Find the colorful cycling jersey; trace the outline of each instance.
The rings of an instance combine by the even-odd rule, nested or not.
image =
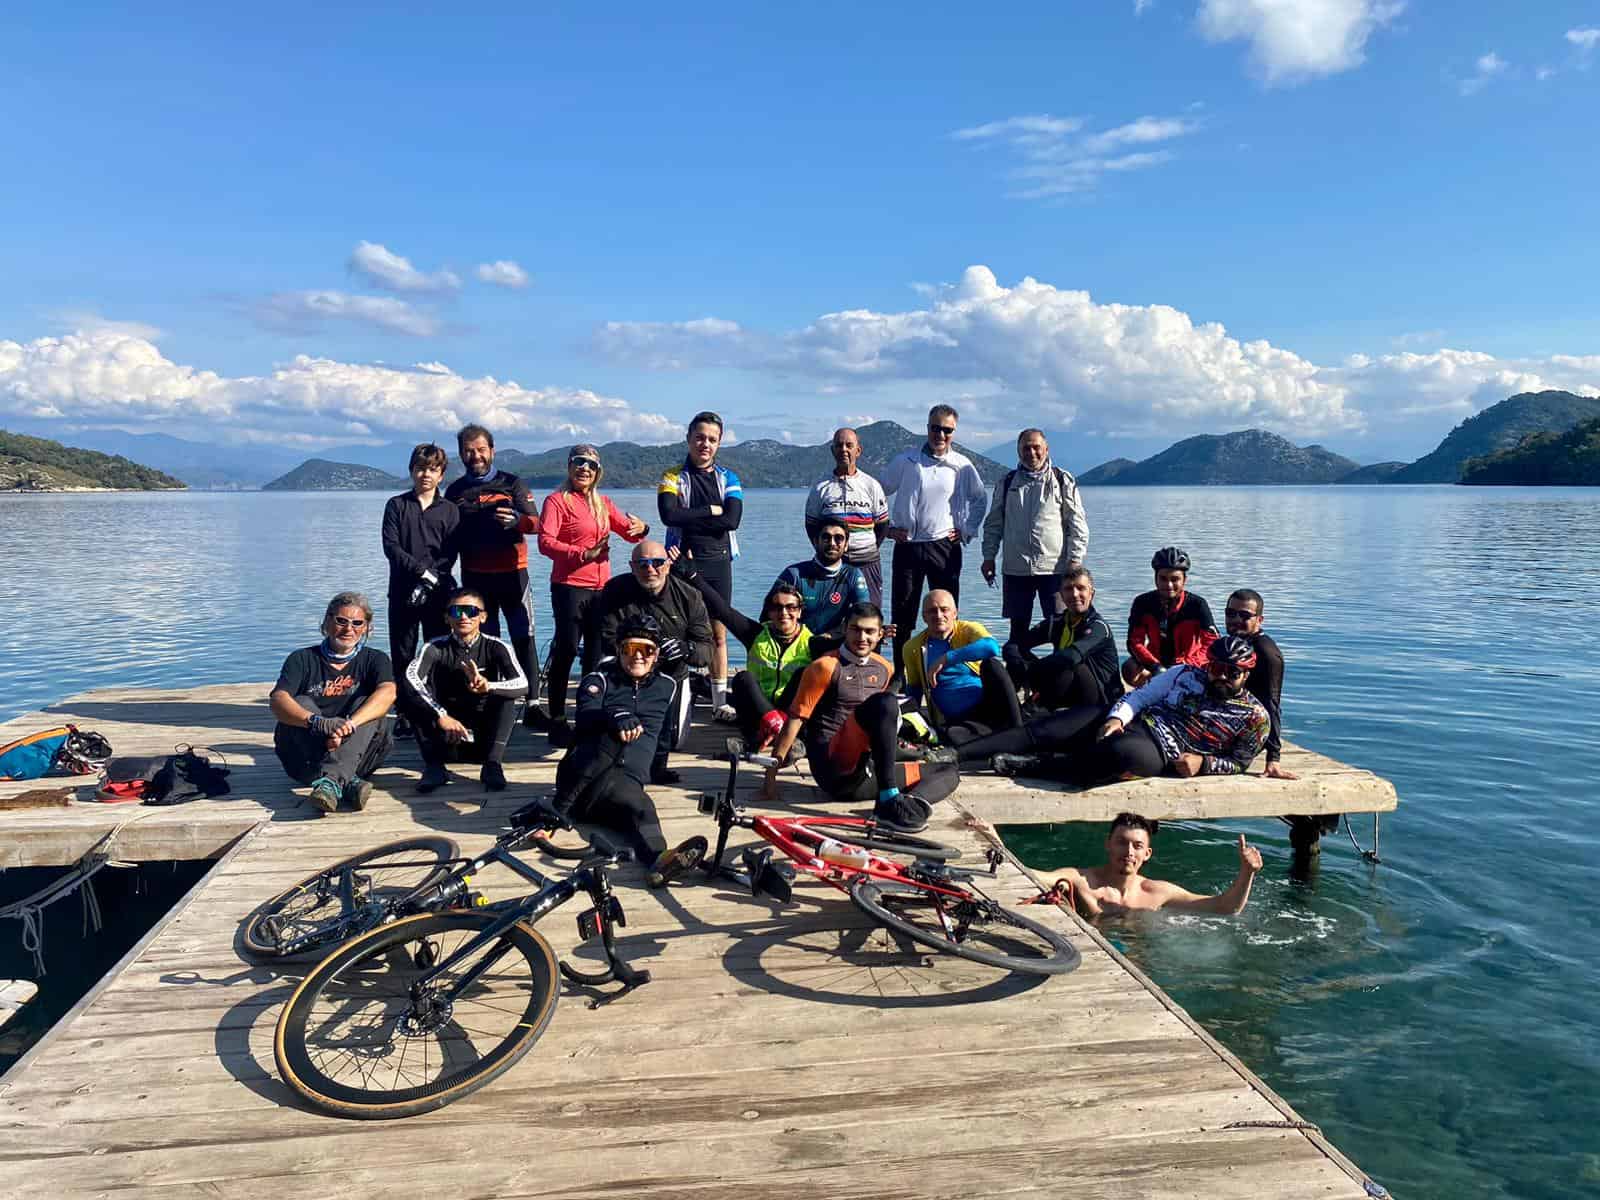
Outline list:
[[[813,633],[825,633],[842,625],[846,610],[855,603],[870,601],[870,593],[864,575],[858,567],[842,563],[833,571],[814,559],[809,561],[791,564],[781,572],[776,582],[791,585],[801,592],[804,606],[801,622]]]
[[[693,558],[738,558],[739,546],[736,532],[742,517],[742,486],[736,473],[715,463],[703,470],[686,462],[665,471],[657,486],[658,513],[667,528],[664,543],[668,549],[681,545]],[[711,514],[711,506],[721,507],[721,514]]]
[[[893,670],[888,661],[873,652],[860,661],[855,661],[846,647],[813,661],[805,670],[789,710],[791,716],[807,720],[803,738],[808,748],[824,752],[840,729],[849,719],[859,705],[871,697],[887,690]]]
[[[1130,654],[1142,667],[1157,670],[1180,663],[1204,665],[1206,648],[1218,637],[1218,631],[1207,602],[1197,594],[1184,593],[1175,608],[1169,611],[1156,591],[1149,591],[1138,596],[1131,606],[1127,647]]]
[[[459,507],[460,515],[457,536],[463,572],[500,573],[516,571],[527,567],[526,533],[538,533],[537,509],[525,483],[509,472],[497,471],[482,479],[464,475],[453,482],[445,491],[445,497]],[[496,514],[502,511],[517,513],[517,521],[509,528],[501,525]]]
[[[1187,752],[1203,755],[1202,774],[1242,774],[1263,746],[1271,727],[1266,709],[1248,690],[1226,699],[1211,693],[1209,675],[1202,667],[1182,665],[1163,672],[1113,706],[1108,717],[1128,725],[1136,717],[1146,725],[1169,764]]]

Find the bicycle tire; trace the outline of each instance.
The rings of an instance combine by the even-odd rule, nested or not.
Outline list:
[[[243,946],[253,956],[265,959],[285,958],[279,949],[283,939],[278,928],[297,900],[303,900],[303,906],[292,913],[293,919],[313,926],[319,921],[331,921],[337,914],[338,897],[326,895],[326,888],[318,886],[325,880],[334,881],[343,870],[376,864],[379,858],[409,856],[432,856],[440,864],[419,879],[398,867],[391,872],[392,885],[384,887],[381,893],[397,899],[439,881],[449,870],[442,864],[459,856],[458,846],[453,840],[439,836],[421,836],[383,844],[338,862],[310,876],[259,906],[246,918],[241,935]],[[292,957],[301,958],[343,940],[351,930],[329,926],[327,936],[302,948]]]
[[[956,955],[978,963],[1010,971],[1044,975],[1063,974],[1076,968],[1082,959],[1065,935],[1002,907],[984,902],[978,917],[959,939],[948,935],[937,915],[942,898],[934,892],[910,883],[857,876],[849,891],[853,903],[884,925],[929,948]],[[921,923],[910,918],[907,913],[928,917]]]
[[[547,941],[533,927],[518,921],[459,964],[453,974],[471,972],[487,955],[500,955],[430,1026],[411,1033],[404,1024],[418,1020],[410,985],[450,952],[437,949],[454,936],[458,948],[499,918],[484,912],[455,911],[417,915],[377,928],[335,950],[306,977],[285,1006],[275,1033],[275,1056],[281,1079],[312,1106],[330,1114],[360,1119],[397,1119],[437,1109],[480,1089],[516,1064],[548,1027],[559,993],[556,956]],[[504,1033],[473,1028],[455,1010],[463,1008],[475,1020],[504,1025]],[[439,1075],[429,1080],[428,1046],[437,1034]],[[420,1053],[421,1061],[421,1081],[404,1072],[408,1054]],[[329,1072],[339,1063],[353,1068],[353,1079],[340,1079]],[[373,1086],[393,1068],[392,1086]],[[483,1038],[488,1048],[480,1054],[475,1038]]]
[[[818,818],[804,817],[796,822],[802,827],[842,842],[847,842],[879,853],[894,854],[933,861],[949,861],[961,857],[961,850],[923,838],[903,834],[863,835],[864,826],[856,824],[849,818],[825,817]]]

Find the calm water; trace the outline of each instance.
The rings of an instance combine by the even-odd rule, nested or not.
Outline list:
[[[1237,920],[1156,917],[1107,925],[1107,932],[1184,1005],[1378,1180],[1403,1197],[1600,1197],[1600,959],[1600,872],[1591,763],[1600,740],[1600,646],[1590,613],[1600,589],[1600,491],[1430,488],[1102,489],[1086,493],[1100,606],[1115,624],[1148,581],[1151,550],[1181,543],[1197,563],[1191,582],[1218,614],[1231,588],[1250,585],[1266,595],[1268,626],[1288,657],[1285,722],[1295,740],[1394,779],[1403,807],[1383,824],[1382,867],[1363,865],[1345,838],[1328,838],[1315,876],[1291,880],[1285,827],[1273,821],[1167,828],[1159,836],[1155,868],[1193,888],[1222,888],[1237,867],[1230,837],[1244,830],[1268,859],[1248,912]],[[350,585],[381,595],[387,578],[377,538],[383,495],[196,494],[0,497],[1,719],[90,687],[118,684],[179,685],[272,678],[286,650],[310,642],[327,596]],[[800,491],[749,496],[735,601],[748,612],[782,564],[804,556]],[[1024,855],[1039,865],[1094,860],[1103,832],[1085,825],[1028,830]],[[984,587],[969,555],[964,614],[998,622],[998,594]],[[653,518],[653,496],[616,492],[617,501]],[[545,560],[535,558],[536,598],[546,594]]]

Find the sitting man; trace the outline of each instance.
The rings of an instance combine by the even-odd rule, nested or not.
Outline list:
[[[696,587],[668,570],[677,554],[676,549],[670,554],[660,541],[644,540],[635,545],[630,556],[630,573],[611,578],[590,610],[597,646],[615,646],[622,623],[630,617],[649,616],[656,622],[662,640],[659,669],[677,684],[672,720],[666,722],[654,744],[650,782],[658,784],[677,783],[678,773],[667,768],[667,754],[687,731],[691,693],[685,684],[688,665],[704,667],[710,664],[713,644],[711,626],[705,603]]]
[[[1115,704],[1110,711],[1088,704],[1044,716],[1018,729],[1001,732],[963,745],[959,755],[964,762],[991,755],[997,772],[1059,779],[1086,786],[1171,772],[1181,777],[1242,773],[1260,750],[1270,727],[1266,711],[1255,697],[1244,691],[1244,682],[1256,660],[1254,649],[1241,638],[1225,636],[1210,643],[1206,668],[1183,664],[1165,671]]]
[[[1005,665],[1016,688],[1030,688],[1036,706],[1050,710],[1090,704],[1106,707],[1124,693],[1113,631],[1093,606],[1095,592],[1092,574],[1082,565],[1067,568],[1055,600],[1055,614],[1032,628],[1021,643],[1008,642],[1004,649]],[[1028,652],[1040,644],[1054,647],[1051,653],[1041,660]]]
[[[397,695],[390,658],[365,643],[372,627],[372,607],[363,594],[347,590],[334,596],[325,610],[321,644],[297,650],[287,656],[268,701],[276,722],[273,747],[289,777],[311,787],[310,802],[324,814],[333,813],[343,798],[356,810],[365,809],[371,790],[370,775],[382,764],[392,746],[386,716]]]
[[[798,588],[780,581],[772,586],[763,605],[764,621],[758,622],[734,609],[711,584],[695,571],[691,560],[681,560],[675,570],[698,587],[709,614],[746,647],[748,666],[730,680],[729,694],[736,723],[747,746],[763,750],[783,731],[787,710],[804,669],[813,661],[820,641],[800,620],[805,600]]]
[[[1185,590],[1191,561],[1183,550],[1167,546],[1152,557],[1156,588],[1137,597],[1131,606],[1127,647],[1130,659],[1123,664],[1122,675],[1131,689],[1144,685],[1156,673],[1181,662],[1202,666],[1205,661],[1205,646],[1219,635],[1209,607],[1203,598]]]
[[[1273,639],[1262,631],[1264,620],[1264,602],[1259,592],[1249,589],[1238,589],[1229,597],[1225,611],[1225,621],[1228,634],[1245,639],[1255,648],[1257,659],[1244,687],[1263,704],[1269,716],[1270,730],[1266,743],[1266,760],[1265,775],[1270,778],[1293,780],[1298,776],[1281,767],[1281,695],[1284,666],[1282,653]]]
[[[884,633],[882,611],[869,602],[853,605],[846,614],[843,646],[813,662],[803,673],[789,709],[789,717],[771,752],[781,765],[803,738],[810,768],[818,786],[834,798],[856,803],[876,798],[873,815],[879,826],[892,832],[915,833],[926,827],[932,804],[952,794],[960,779],[954,763],[931,766],[916,762],[898,762],[898,732],[901,716],[896,695],[888,691],[892,668],[875,650]],[[762,795],[767,802],[776,798],[777,765],[769,768]]]
[[[1153,855],[1153,841],[1160,823],[1128,812],[1115,816],[1106,842],[1107,862],[1102,866],[1085,869],[1066,868],[1039,875],[1047,890],[1068,893],[1080,912],[1092,916],[1136,910],[1170,909],[1189,912],[1236,915],[1246,907],[1254,878],[1263,866],[1260,851],[1248,845],[1242,833],[1238,841],[1239,870],[1228,890],[1214,895],[1195,894],[1171,882],[1143,877],[1139,870]]]
[[[480,632],[486,615],[484,600],[474,589],[462,588],[450,594],[444,611],[452,632],[429,641],[405,670],[412,722],[425,766],[417,791],[430,794],[450,781],[445,764],[453,758],[483,763],[479,778],[486,789],[496,792],[507,787],[502,762],[516,718],[515,702],[527,693],[527,681],[513,648],[502,639]]]
[[[791,564],[781,572],[776,582],[797,589],[804,599],[803,624],[813,634],[838,633],[843,623],[845,611],[853,604],[870,601],[868,582],[860,568],[845,562],[844,557],[850,534],[842,521],[826,518],[816,524],[814,543],[816,554],[812,560]]]
[[[636,613],[623,618],[616,624],[615,657],[603,660],[596,671],[583,676],[578,686],[573,745],[566,751],[557,771],[557,808],[572,820],[603,827],[622,836],[647,870],[647,882],[659,888],[679,872],[696,864],[707,848],[706,838],[696,836],[669,851],[653,803],[645,790],[656,743],[673,710],[677,683],[656,668],[664,639],[654,618]]]
[[[924,600],[921,613],[926,627],[905,645],[903,664],[907,698],[917,703],[926,695],[935,726],[952,734],[953,743],[999,730],[1021,726],[1022,716],[1016,692],[1001,656],[1001,647],[982,623],[960,619],[954,596],[947,590],[933,589]]]

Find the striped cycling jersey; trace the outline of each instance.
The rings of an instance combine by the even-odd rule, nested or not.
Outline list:
[[[1246,690],[1228,699],[1212,694],[1206,669],[1182,664],[1164,671],[1112,707],[1108,717],[1129,725],[1136,716],[1145,724],[1169,764],[1187,752],[1203,755],[1202,774],[1241,774],[1261,749],[1271,729],[1267,709]]]

